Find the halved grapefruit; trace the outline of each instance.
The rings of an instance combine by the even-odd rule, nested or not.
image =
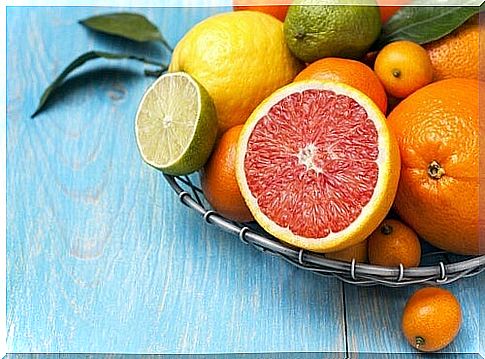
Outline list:
[[[358,243],[366,238],[383,220],[390,208],[396,193],[400,169],[400,160],[398,147],[394,137],[388,128],[385,117],[376,105],[363,93],[342,83],[311,81],[293,83],[276,91],[256,108],[243,127],[238,144],[236,166],[238,183],[242,194],[256,221],[269,233],[283,241],[304,249],[320,252],[337,251]]]

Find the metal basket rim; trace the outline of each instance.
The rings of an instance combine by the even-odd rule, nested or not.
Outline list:
[[[469,276],[474,271],[478,274],[485,269],[485,254],[461,261],[447,264],[441,261],[438,265],[407,268],[401,267],[387,267],[355,262],[350,263],[326,258],[320,253],[313,252],[291,246],[275,239],[268,238],[254,231],[246,225],[230,221],[215,211],[206,209],[193,199],[191,194],[183,189],[176,181],[180,177],[164,174],[165,179],[176,193],[182,203],[200,214],[207,223],[213,224],[228,232],[238,236],[246,244],[251,244],[259,250],[282,257],[291,263],[308,270],[316,272],[329,272],[340,279],[347,282],[346,278],[340,278],[339,273],[350,273],[349,283],[365,285],[382,284],[391,284],[395,286],[402,286],[408,284],[429,283],[431,278],[436,278],[432,283],[445,284],[454,281],[464,276]],[[450,281],[447,276],[458,275]],[[359,278],[364,280],[357,283]],[[383,280],[379,284],[379,278]],[[336,273],[331,273],[332,269]]]

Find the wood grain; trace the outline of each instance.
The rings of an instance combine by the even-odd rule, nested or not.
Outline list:
[[[33,120],[29,118],[44,88],[75,56],[92,49],[136,53],[168,61],[169,57],[159,45],[133,43],[91,32],[77,24],[77,20],[119,8],[22,8],[10,7],[7,11],[7,325],[8,352],[216,353],[232,352],[269,353],[271,358],[288,357],[286,351],[345,352],[347,339],[350,352],[360,352],[358,358],[387,358],[392,353],[413,353],[400,334],[399,323],[403,305],[413,289],[360,288],[345,286],[345,307],[341,283],[306,273],[278,259],[261,254],[213,227],[202,224],[200,217],[181,205],[160,174],[142,163],[134,142],[133,121],[138,101],[152,79],[141,76],[143,66],[125,61],[119,63],[100,60],[73,74],[44,112]],[[449,286],[464,307],[465,321],[459,337],[445,352],[485,352],[485,301],[485,279],[484,275]],[[227,8],[136,8],[158,25],[173,46],[193,24],[214,13],[231,10]],[[450,354],[442,358],[454,358],[461,354]],[[30,356],[13,357],[26,359],[37,358]]]
[[[479,348],[478,353],[485,359],[485,281],[482,274],[480,281],[478,278],[478,288],[479,294],[477,299],[478,303],[478,308],[479,314],[478,321],[479,319],[478,340]]]
[[[346,313],[348,325],[348,331],[349,351],[363,353],[418,353],[406,341],[403,337],[400,326],[401,322],[401,317],[406,301],[419,286],[396,289],[379,287],[375,288],[357,288],[353,286],[345,285]],[[483,290],[484,276],[465,279],[445,287],[455,295],[461,304],[463,316],[463,324],[457,338],[447,347],[439,353],[479,353],[479,341],[483,336],[483,313],[484,309]],[[362,311],[362,307],[367,309]]]
[[[188,353],[317,351],[345,351],[342,292],[340,282],[314,276],[249,248],[235,238],[202,223],[201,218],[179,204],[162,175],[141,162],[135,143],[133,125],[137,102],[152,79],[141,76],[143,66],[125,61],[119,63],[100,60],[73,74],[44,112],[33,120],[29,118],[44,88],[73,58],[88,50],[134,52],[169,61],[161,46],[130,43],[111,36],[99,36],[77,24],[77,20],[119,8],[30,8],[8,8],[7,170],[8,232],[7,264],[8,268],[7,309],[8,352],[38,352]],[[136,9],[158,24],[169,42],[174,45],[192,25],[211,14],[230,9],[210,8]]]

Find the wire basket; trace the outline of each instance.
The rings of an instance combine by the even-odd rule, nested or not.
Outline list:
[[[254,222],[243,224],[229,220],[211,209],[206,201],[202,191],[194,179],[188,176],[181,177],[165,175],[164,176],[182,203],[198,213],[206,223],[214,225],[238,237],[240,241],[262,252],[279,257],[301,269],[309,271],[319,275],[335,277],[347,283],[362,286],[384,285],[390,287],[402,287],[417,284],[427,284],[442,285],[451,283],[462,278],[474,276],[485,270],[485,256],[460,256],[452,255],[442,251],[432,250],[423,255],[423,260],[431,264],[414,268],[404,268],[402,264],[394,268],[358,263],[354,260],[350,263],[325,258],[323,254],[308,251],[294,247],[280,241],[266,232]]]

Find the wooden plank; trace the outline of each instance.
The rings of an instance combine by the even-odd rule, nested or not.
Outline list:
[[[402,311],[408,298],[418,287],[403,288],[399,289],[378,287],[374,288],[361,288],[345,285],[346,310],[348,330],[349,351],[363,353],[417,353],[408,344],[402,334],[400,327]],[[442,353],[479,353],[479,337],[483,338],[483,305],[483,286],[485,282],[485,276],[480,276],[461,280],[445,287],[453,292],[461,304],[463,315],[463,325],[455,341],[443,350]]]
[[[8,69],[7,134],[8,268],[7,323],[9,352],[205,353],[230,352],[345,351],[341,283],[314,276],[281,261],[250,249],[234,238],[202,223],[200,217],[180,205],[161,174],[142,163],[135,146],[133,124],[137,102],[152,79],[140,76],[143,66],[126,61],[118,63],[102,60],[73,75],[44,113],[33,119],[29,118],[44,88],[73,58],[90,49],[138,53],[169,60],[160,45],[129,43],[110,36],[98,36],[75,23],[79,19],[120,8],[11,8],[7,17]],[[192,24],[211,14],[226,9],[210,8],[136,9],[159,25],[170,43],[175,44]]]
[[[485,357],[485,279],[483,279],[484,275],[482,273],[482,279],[478,281],[478,288],[479,294],[478,298],[479,322],[479,332],[478,330],[479,338],[479,352],[483,359]]]

